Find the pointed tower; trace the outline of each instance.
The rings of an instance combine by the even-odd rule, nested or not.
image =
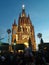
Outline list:
[[[26,17],[25,9],[25,5],[22,5],[22,13],[21,17]]]
[[[16,20],[14,18],[14,22],[12,26],[12,44],[14,44],[14,41],[16,38],[17,27]]]
[[[22,9],[22,11],[19,16],[18,20],[18,24],[17,26],[14,19],[14,24],[12,26],[12,42],[13,44],[15,39],[16,39],[16,43],[19,44],[23,44],[27,46],[25,47],[29,47],[29,43],[28,42],[30,37],[32,48],[32,50],[35,51],[36,49],[36,45],[35,38],[34,25],[33,27],[32,23],[30,19],[30,18],[29,14],[27,17],[25,10],[25,6],[23,4]]]

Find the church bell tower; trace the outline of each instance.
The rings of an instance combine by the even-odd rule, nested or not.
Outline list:
[[[29,14],[27,17],[25,10],[25,6],[23,4],[22,9],[22,11],[20,15],[19,16],[18,20],[18,24],[16,24],[16,20],[14,20],[14,24],[12,26],[12,44],[14,44],[14,40],[16,40],[16,44],[25,44],[27,48],[28,46],[29,48],[29,41],[28,43],[29,39],[31,40],[32,50],[35,51],[36,49],[36,45],[35,38],[34,25],[33,27],[32,23],[30,19],[30,18]]]

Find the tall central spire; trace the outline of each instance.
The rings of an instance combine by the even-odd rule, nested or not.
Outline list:
[[[20,16],[25,17],[26,17],[25,9],[25,5],[23,3],[22,8],[22,15]]]

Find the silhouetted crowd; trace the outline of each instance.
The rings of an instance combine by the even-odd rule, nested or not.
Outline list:
[[[25,50],[27,51],[21,52],[14,52],[16,53],[8,52],[0,53],[0,65],[2,65],[3,63],[3,65],[7,64],[16,65],[47,65],[48,62],[49,64],[49,55],[47,55],[47,52],[42,53],[44,52],[42,50],[35,52],[32,51],[32,52]],[[45,55],[45,53],[46,53],[46,54]]]

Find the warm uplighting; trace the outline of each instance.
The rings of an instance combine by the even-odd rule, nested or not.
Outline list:
[[[18,41],[18,35],[16,33],[16,41]]]
[[[13,44],[16,45],[16,43]]]
[[[47,49],[47,47],[43,48],[46,49]]]
[[[25,42],[24,45],[28,48],[29,47],[28,42]]]
[[[23,50],[18,50],[18,52],[23,52]]]

